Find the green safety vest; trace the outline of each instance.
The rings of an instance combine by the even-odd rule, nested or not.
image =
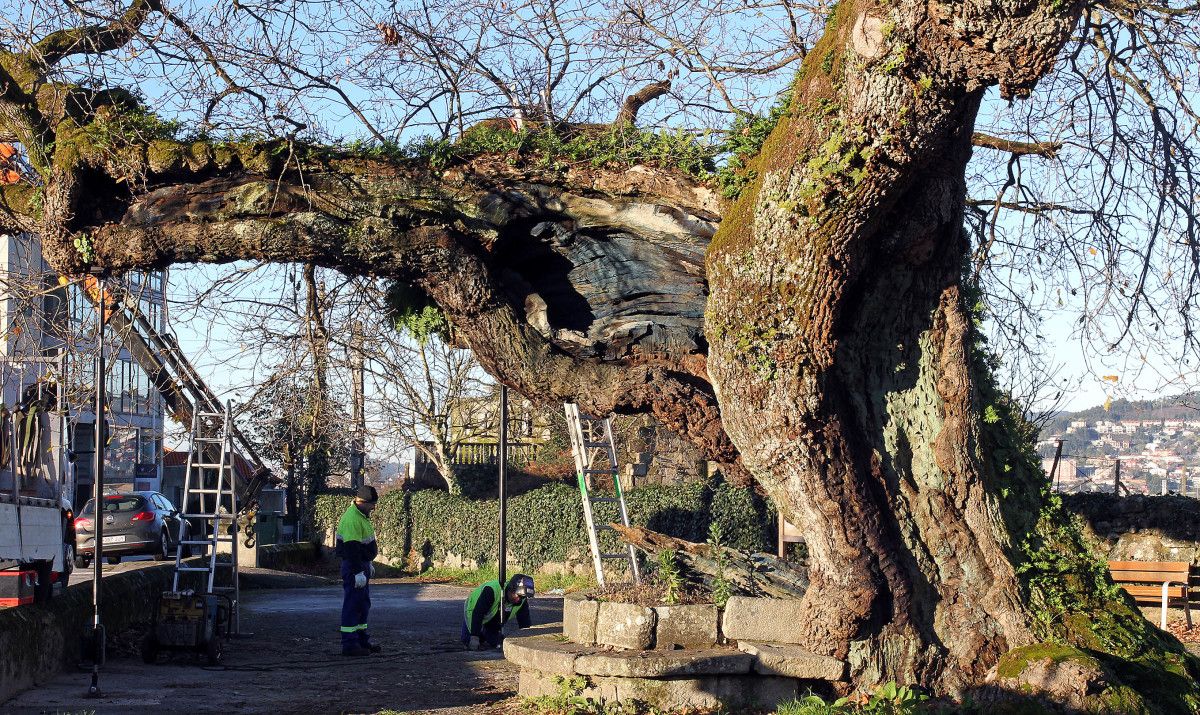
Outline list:
[[[472,592],[466,601],[464,614],[466,622],[470,624],[472,620],[471,616],[475,609],[479,599],[485,590],[489,590],[493,593],[492,604],[487,614],[481,621],[481,623],[486,623],[492,620],[498,613],[503,597],[503,590],[498,580],[494,580],[483,584]]]
[[[339,520],[336,533],[337,541],[342,542],[358,541],[364,544],[369,544],[375,542],[375,535],[372,522],[352,503]]]
[[[464,616],[468,626],[472,620],[471,616],[475,609],[480,598],[485,590],[491,591],[493,596],[492,603],[480,624],[489,622],[498,614],[502,604],[505,609],[505,621],[521,609],[526,607],[526,601],[522,600],[519,604],[511,604],[504,601],[504,590],[497,579],[482,584],[475,589],[467,599],[464,610]]]

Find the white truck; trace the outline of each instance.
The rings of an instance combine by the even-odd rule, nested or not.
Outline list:
[[[20,399],[5,403],[0,409],[0,608],[50,600],[54,583],[67,584],[73,569],[74,549],[73,510],[66,496],[70,491],[63,477],[69,470],[57,457],[65,452],[58,443],[63,434],[60,415],[56,413],[54,387],[35,383],[21,390]]]

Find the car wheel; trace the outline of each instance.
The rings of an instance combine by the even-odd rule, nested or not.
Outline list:
[[[106,556],[107,562],[111,565],[118,565],[121,561],[121,556]]]
[[[166,561],[170,556],[170,542],[166,531],[165,530],[160,533],[157,549],[153,557],[155,561]]]
[[[80,569],[88,569],[91,563],[91,559],[81,555],[75,555],[74,562],[75,568]]]
[[[52,575],[53,563],[48,561],[39,561],[34,566],[37,578],[37,584],[34,590],[34,603],[45,603],[50,601],[52,597]]]

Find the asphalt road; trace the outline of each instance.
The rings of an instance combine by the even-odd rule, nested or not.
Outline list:
[[[338,624],[342,593],[339,586],[244,591],[242,618],[245,635],[227,642],[223,664],[209,668],[192,652],[161,655],[159,664],[145,665],[137,654],[137,631],[111,637],[109,659],[101,673],[102,698],[91,700],[84,697],[90,679],[86,672],[67,672],[0,705],[1,713],[143,713],[147,712],[228,713],[374,713],[384,710],[445,714],[511,712],[511,702],[502,704],[516,692],[517,671],[496,652],[465,651],[458,642],[463,603],[470,590],[452,586],[385,582],[371,584],[372,609],[369,618],[374,639],[383,646],[383,653],[363,658],[341,657]],[[554,597],[538,597],[533,603],[534,632],[560,632],[562,599]]]

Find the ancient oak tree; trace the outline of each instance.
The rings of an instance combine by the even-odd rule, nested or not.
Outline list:
[[[308,3],[240,4],[207,17],[199,8],[138,0],[125,8],[40,5],[27,25],[47,32],[10,31],[0,62],[0,137],[23,147],[25,179],[0,194],[5,229],[40,233],[46,255],[63,272],[122,271],[185,262],[301,262],[403,282],[433,299],[489,372],[526,395],[579,402],[590,411],[651,412],[741,479],[753,479],[806,535],[812,573],[795,618],[808,626],[810,650],[846,659],[857,688],[893,680],[976,697],[1053,684],[1042,655],[1074,663],[1086,682],[1052,697],[1088,707],[1190,709],[1196,705],[1195,663],[1172,638],[1156,632],[1115,589],[1045,485],[1026,425],[992,378],[975,311],[991,254],[1021,235],[998,217],[1001,209],[1044,218],[1060,229],[1081,214],[1122,235],[1119,195],[1139,188],[1118,162],[1142,162],[1148,192],[1162,199],[1138,213],[1151,237],[1196,247],[1191,222],[1168,231],[1192,199],[1188,74],[1177,65],[1195,8],[1030,0],[844,0],[831,7],[786,2],[742,3],[625,3],[596,15],[581,5],[532,1],[504,9],[460,0],[447,10],[318,5],[343,17],[344,56],[331,51]],[[1016,168],[1032,161],[1059,161],[1070,141],[976,132],[979,116],[998,117],[1038,98],[1039,82],[1063,83],[1063,66],[1081,78],[1078,96],[1133,97],[1149,110],[1148,132],[1117,102],[1106,130],[1113,159],[1093,172],[1096,202],[1035,201]],[[637,131],[638,114],[667,101],[659,120],[675,126],[736,111],[753,82],[798,64],[798,73],[768,121],[740,114],[731,135],[732,167],[721,173],[691,137]],[[211,84],[179,81],[196,105],[176,110],[199,124],[187,139],[112,76],[143,80],[149,64],[127,61],[108,75],[105,62],[122,52],[204,69]],[[422,122],[436,137],[417,149],[321,141],[320,113],[289,105],[315,86],[380,142]],[[973,146],[1007,157],[1008,178],[992,201],[969,196]],[[375,110],[343,85],[345,76],[382,93]],[[1149,295],[1146,281],[1129,287],[1131,325]],[[1065,229],[1037,250],[1073,245],[1080,234]],[[1139,80],[1145,48],[1162,82]],[[746,33],[757,17],[773,17],[774,33]],[[249,126],[273,136],[234,137]],[[612,128],[580,121],[621,118]]]

